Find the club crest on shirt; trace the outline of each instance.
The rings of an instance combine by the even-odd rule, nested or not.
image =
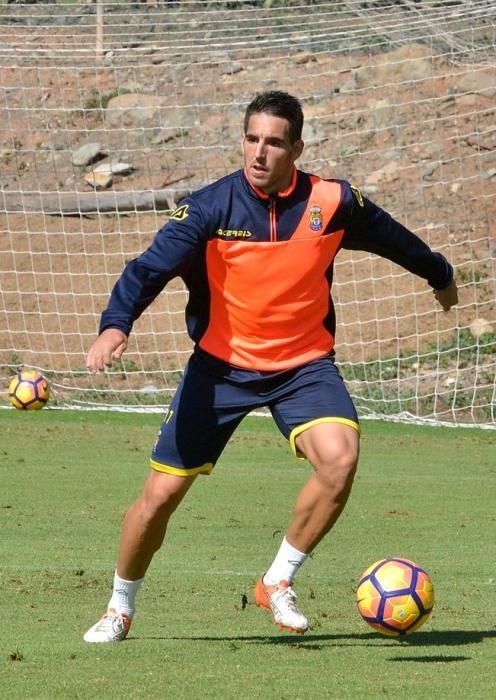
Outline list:
[[[309,208],[310,229],[313,231],[318,231],[322,230],[323,222],[322,211],[319,206],[314,204]]]

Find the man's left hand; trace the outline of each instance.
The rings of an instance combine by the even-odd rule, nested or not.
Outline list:
[[[436,299],[442,307],[445,312],[449,311],[452,307],[458,303],[458,292],[456,282],[454,278],[447,287],[441,290],[434,289],[433,291]]]

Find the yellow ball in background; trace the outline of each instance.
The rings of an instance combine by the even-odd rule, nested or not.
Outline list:
[[[41,373],[36,370],[23,370],[16,375],[11,381],[9,387],[9,401],[16,409],[23,410],[38,410],[43,408],[49,399],[50,391],[49,383]]]

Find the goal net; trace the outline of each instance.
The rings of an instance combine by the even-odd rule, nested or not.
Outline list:
[[[126,357],[105,374],[90,376],[85,368],[85,357],[111,289],[126,262],[144,250],[184,195],[242,166],[239,142],[245,106],[257,92],[278,88],[301,98],[306,116],[302,170],[347,179],[455,264],[461,303],[448,314],[439,309],[427,284],[388,261],[363,253],[342,251],[336,259],[333,292],[337,315],[337,359],[361,416],[495,427],[496,300],[496,3],[491,1],[437,2],[433,0],[359,1],[117,2],[2,2],[0,10],[0,405],[6,406],[9,377],[22,367],[40,369],[52,383],[52,406],[160,410],[170,399],[192,347],[184,326],[185,290],[174,280],[135,324]]]

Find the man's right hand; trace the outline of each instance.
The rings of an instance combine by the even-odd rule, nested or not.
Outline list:
[[[87,355],[86,366],[90,372],[95,373],[110,368],[114,359],[119,359],[127,348],[128,340],[127,336],[120,330],[115,328],[108,328],[100,334],[91,347]]]

